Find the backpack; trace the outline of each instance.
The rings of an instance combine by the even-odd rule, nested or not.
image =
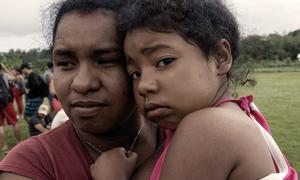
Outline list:
[[[3,75],[0,75],[0,109],[5,109],[9,103],[9,90],[3,77]]]
[[[38,74],[39,88],[39,93],[41,97],[48,97],[49,93],[49,87],[48,85],[43,78],[39,75]]]

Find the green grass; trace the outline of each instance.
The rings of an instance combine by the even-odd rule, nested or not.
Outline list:
[[[13,148],[16,144],[16,140],[13,133],[13,130],[11,126],[6,125],[4,126],[5,132],[5,138],[9,149]],[[22,120],[18,120],[20,128],[21,141],[22,140],[24,140],[29,137],[29,128],[27,123],[23,118]],[[3,153],[1,149],[0,152],[0,160],[3,159]],[[17,107],[16,102],[13,103],[17,113]],[[44,103],[48,103],[48,102],[45,97],[44,102]],[[23,102],[25,102],[25,96],[23,96]],[[24,105],[24,111],[25,109],[25,103]]]
[[[300,72],[300,66],[289,66],[287,67],[265,67],[255,68],[255,72],[274,72],[272,73],[277,72]]]
[[[268,60],[258,63],[255,64],[254,67],[255,72],[300,72],[300,61],[295,61],[287,63],[286,61],[275,61],[275,62],[271,60]]]
[[[256,105],[257,105],[268,121],[271,127],[273,136],[282,151],[286,156],[291,164],[296,168],[297,172],[300,172],[300,72],[291,72],[273,73],[267,72],[269,73],[256,73],[255,78],[258,83],[254,88],[241,88],[239,91],[239,95],[246,95],[250,94],[254,95]]]
[[[5,136],[9,149],[10,149],[14,146],[16,145],[16,140],[13,134],[13,131],[11,126],[9,126],[5,125]],[[29,138],[29,131],[27,123],[26,124],[25,120],[19,120],[19,123],[21,131],[21,139],[23,140],[27,138],[28,136]],[[0,161],[3,157],[3,153],[0,149]]]
[[[300,172],[300,72],[286,72],[278,73],[272,72],[264,73],[260,72],[255,74],[255,78],[258,83],[254,88],[243,88],[239,89],[239,96],[253,94],[255,99],[255,102],[269,122],[275,140],[292,165]],[[10,127],[6,127],[6,138],[10,148],[15,145],[15,140]],[[22,134],[22,138],[25,139],[28,135],[28,128],[26,123],[23,119],[20,123]],[[0,157],[2,160],[2,152],[0,152]]]

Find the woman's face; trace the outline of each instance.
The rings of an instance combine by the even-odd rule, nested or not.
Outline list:
[[[133,80],[135,97],[139,108],[148,119],[160,124],[162,126],[168,128],[175,128],[182,119],[191,112],[207,107],[211,106],[220,86],[220,83],[216,61],[207,58],[200,48],[185,41],[182,37],[175,33],[164,33],[154,32],[144,28],[139,28],[127,33],[124,46],[125,53],[128,57],[128,62],[127,69]]]
[[[54,83],[57,94],[63,108],[73,123],[79,130],[92,133],[103,133],[108,132],[113,128],[120,126],[128,117],[133,110],[134,104],[129,91],[127,74],[124,67],[123,58],[121,48],[117,38],[115,17],[113,13],[109,11],[100,10],[92,13],[83,15],[73,12],[64,15],[58,25],[53,51],[54,69]]]

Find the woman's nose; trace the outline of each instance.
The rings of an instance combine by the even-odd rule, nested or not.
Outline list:
[[[96,69],[92,64],[83,63],[81,64],[80,64],[76,74],[75,75],[73,79],[72,85],[72,89],[78,93],[82,94],[86,94],[89,92],[93,91],[97,91],[101,86],[102,85],[101,80],[99,73],[96,72],[100,71]]]

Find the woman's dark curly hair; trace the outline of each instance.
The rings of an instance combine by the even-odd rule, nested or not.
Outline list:
[[[117,13],[126,2],[127,1],[121,0],[61,0],[63,1],[56,2],[51,5],[46,11],[44,14],[44,19],[45,23],[43,25],[43,29],[51,51],[55,42],[55,38],[58,25],[63,16],[71,12],[75,11],[81,14],[90,14],[99,9],[115,11]]]
[[[167,33],[174,32],[179,34],[188,42],[195,44],[201,48],[207,56],[211,54],[219,48],[219,41],[222,39],[226,39],[230,44],[233,60],[234,63],[237,58],[239,53],[239,47],[240,35],[237,22],[234,16],[221,0],[130,0],[127,5],[123,7],[119,14],[118,19],[119,23],[118,28],[120,32],[124,37],[126,33],[136,28],[146,27],[155,32],[163,32]],[[228,73],[228,78],[232,80],[231,73]]]

